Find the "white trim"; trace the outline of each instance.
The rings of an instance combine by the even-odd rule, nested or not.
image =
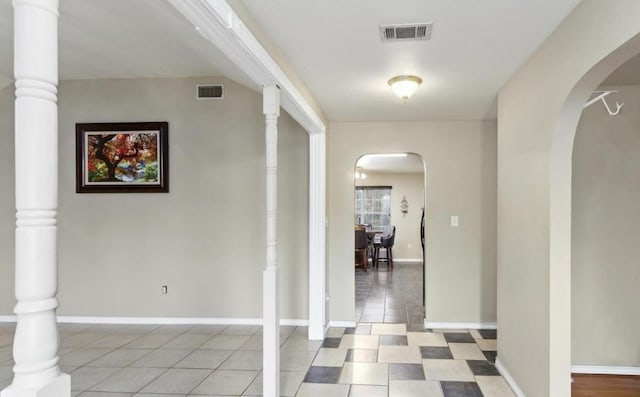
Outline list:
[[[326,319],[326,272],[325,247],[326,233],[325,227],[326,211],[326,136],[322,134],[311,134],[309,138],[309,232],[308,240],[309,294],[309,340],[323,340],[325,335]]]
[[[524,393],[519,387],[509,372],[499,359],[500,358],[496,358],[495,367],[505,380],[510,387],[514,393],[516,397],[525,397]]]
[[[265,397],[276,397],[280,396],[279,381],[280,362],[279,301],[279,272],[277,258],[277,189],[278,164],[277,160],[278,142],[278,130],[277,123],[280,112],[280,89],[276,86],[263,86],[263,111],[265,118],[265,181],[266,233],[265,237],[266,263],[263,273],[263,338],[263,393]]]
[[[480,323],[472,322],[430,322],[425,319],[424,324],[425,328],[436,329],[497,329],[497,323],[493,322]]]
[[[0,315],[0,323],[15,323],[17,320],[17,316],[13,315]]]
[[[354,321],[347,321],[333,320],[335,321],[330,321],[328,327],[337,327],[352,328],[356,327],[357,323]]]
[[[57,316],[58,323],[104,324],[147,324],[170,325],[174,324],[187,325],[263,325],[263,318],[223,318],[191,317],[122,317],[100,316]],[[308,326],[308,320],[302,319],[281,319],[279,324],[289,326]],[[14,316],[0,316],[0,322],[15,322]]]
[[[422,259],[421,258],[413,259],[399,259],[395,258],[393,259],[394,265],[397,263],[422,263]]]
[[[584,365],[571,365],[571,373],[582,374],[594,374],[617,375],[640,375],[640,366],[606,366]]]

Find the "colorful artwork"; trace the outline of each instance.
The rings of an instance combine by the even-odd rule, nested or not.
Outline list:
[[[150,192],[168,192],[167,177],[167,145],[168,123],[94,123],[92,124],[77,124],[78,176],[77,192]]]

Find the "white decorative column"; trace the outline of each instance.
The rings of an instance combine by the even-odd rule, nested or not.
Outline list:
[[[325,208],[326,198],[325,192],[326,176],[326,133],[310,133],[309,138],[309,323],[308,336],[310,340],[323,340],[325,335],[325,309],[326,305],[325,296],[325,226],[326,212]]]
[[[278,86],[268,86],[263,88],[263,112],[265,116],[266,150],[266,267],[263,273],[263,396],[268,397],[280,397],[279,378],[280,367],[279,356],[279,297],[276,230],[277,220],[277,124],[280,108],[280,94]]]
[[[2,397],[58,397],[70,395],[70,376],[60,372],[58,365],[58,336],[56,320],[57,290],[56,216],[58,191],[57,96],[58,72],[57,60],[58,46],[57,30],[58,14],[58,0],[14,0],[14,72],[16,83],[15,118],[15,183],[17,218],[15,240],[15,284],[17,325],[13,348],[15,365],[13,383],[0,393]]]

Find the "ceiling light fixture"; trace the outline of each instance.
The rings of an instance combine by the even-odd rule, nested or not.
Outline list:
[[[414,94],[417,89],[422,82],[422,80],[420,77],[412,75],[400,75],[390,79],[388,82],[395,94],[405,101]]]

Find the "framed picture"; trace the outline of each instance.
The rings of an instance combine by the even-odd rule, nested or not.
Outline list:
[[[76,123],[76,189],[77,193],[122,192],[168,192],[168,122],[136,122],[134,123]]]

